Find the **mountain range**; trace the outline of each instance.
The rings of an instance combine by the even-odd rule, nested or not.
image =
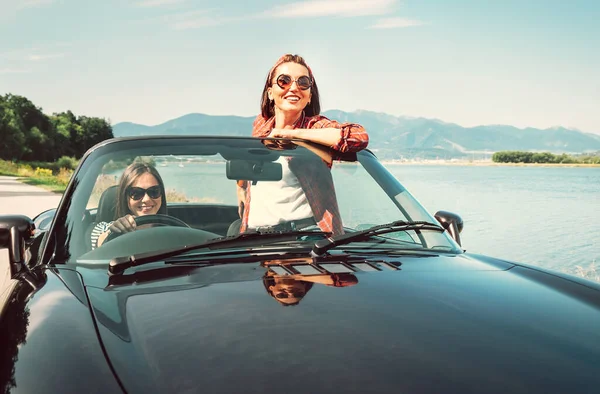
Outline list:
[[[546,129],[528,128],[522,129],[506,125],[491,125],[472,127],[466,127],[433,119],[398,116],[363,110],[348,112],[337,110],[324,111],[323,115],[341,122],[352,122],[362,124],[370,134],[369,148],[382,159],[415,159],[488,158],[496,151],[514,150],[521,151],[547,151],[557,154],[561,153],[576,154],[600,151],[600,136],[571,129],[560,127]],[[254,117],[230,116],[216,116],[198,113],[191,113],[154,126],[150,126],[128,122],[124,122],[112,125],[114,137],[145,135],[218,135],[247,136],[251,134],[252,124]]]

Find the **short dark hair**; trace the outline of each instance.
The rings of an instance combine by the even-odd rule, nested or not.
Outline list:
[[[311,93],[311,98],[310,102],[304,109],[305,114],[310,117],[320,114],[320,101],[318,87],[312,71],[305,61],[300,55],[292,54],[286,54],[281,57],[268,72],[261,98],[261,113],[263,118],[268,119],[275,115],[274,104],[268,97],[268,88],[273,85],[274,81],[273,80],[276,69],[283,63],[297,63],[307,68],[309,72],[309,76],[312,80]]]

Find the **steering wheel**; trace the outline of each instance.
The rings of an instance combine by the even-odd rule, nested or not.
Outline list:
[[[136,230],[141,229],[160,226],[168,226],[185,227],[189,228],[191,227],[181,220],[175,217],[167,215],[161,214],[153,214],[151,215],[137,216],[134,218],[136,225]],[[111,232],[106,238],[104,242],[107,242],[125,233]]]

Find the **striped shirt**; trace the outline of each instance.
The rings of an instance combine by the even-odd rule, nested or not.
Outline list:
[[[96,224],[92,230],[91,235],[91,242],[92,250],[96,248],[97,248],[97,244],[99,236],[103,233],[107,231],[109,227],[113,224],[112,220],[111,222],[100,222]]]
[[[335,235],[344,234],[331,173],[328,169],[332,165],[321,160],[309,160],[293,158],[289,162],[290,169],[296,176],[306,196],[318,226],[322,231],[331,232]],[[329,147],[335,151],[342,152],[357,152],[367,147],[369,138],[367,132],[361,125],[353,123],[340,123],[320,115],[308,117],[303,114],[293,128],[310,129],[335,128],[340,130],[340,139],[338,143]],[[253,124],[252,136],[260,138],[267,137],[273,129],[275,122],[275,117],[267,119],[258,114]],[[246,189],[246,196],[245,205],[240,232],[246,231],[248,226],[248,220],[251,204],[251,183],[246,181],[239,181],[238,185]]]

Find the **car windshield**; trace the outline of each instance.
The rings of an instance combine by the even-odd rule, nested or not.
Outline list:
[[[59,261],[86,264],[107,264],[112,258],[164,251],[219,241],[219,253],[265,249],[308,248],[317,241],[367,229],[377,225],[398,221],[438,223],[385,168],[370,151],[333,156],[330,150],[312,144],[305,147],[252,138],[184,137],[147,137],[109,140],[87,153],[65,194],[50,236],[46,253],[50,250]],[[328,251],[333,254],[338,249],[432,250],[459,253],[461,248],[444,232],[408,226],[396,231],[364,237]],[[133,163],[143,163],[157,172],[162,180],[162,186],[156,178],[129,177],[132,181],[126,184],[120,180]],[[109,226],[128,213],[136,222],[136,231],[106,231]],[[207,251],[197,247],[191,253],[198,255]],[[298,235],[283,238],[277,234]],[[237,240],[229,245],[226,241],[233,238]],[[97,240],[108,234],[101,242]]]

